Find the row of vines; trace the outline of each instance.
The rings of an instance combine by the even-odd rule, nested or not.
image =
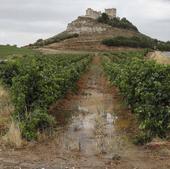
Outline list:
[[[9,61],[0,65],[0,77],[5,85],[8,87],[11,92],[13,104],[14,104],[15,110],[13,117],[19,124],[23,137],[28,140],[37,139],[37,131],[53,126],[54,122],[54,118],[50,115],[48,113],[49,106],[64,96],[68,89],[73,88],[76,82],[79,78],[81,74],[86,68],[92,57],[88,55],[59,54],[55,55],[41,56],[43,55],[35,56],[27,56]]]
[[[103,63],[104,69],[110,80],[112,84],[116,85],[119,88],[122,95],[130,106],[133,112],[136,116],[139,122],[139,129],[141,130],[141,134],[137,137],[136,141],[139,143],[143,143],[149,141],[154,137],[159,137],[164,138],[168,137],[170,130],[170,65],[164,65],[158,64],[153,61],[149,60],[145,58],[145,51],[141,51],[139,52],[129,52],[105,53],[104,56]]]

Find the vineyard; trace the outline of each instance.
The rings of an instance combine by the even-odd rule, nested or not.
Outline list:
[[[1,63],[0,68],[0,76],[3,82],[7,87],[9,89],[12,96],[12,101],[15,108],[15,112],[12,115],[14,119],[18,122],[22,133],[22,136],[28,140],[37,139],[37,132],[42,130],[53,126],[55,122],[53,117],[48,114],[48,109],[50,105],[54,103],[65,95],[68,90],[74,88],[76,82],[91,60],[91,56],[87,55],[69,54],[58,54],[56,55],[50,55],[42,56],[44,55],[30,56],[26,56],[19,58],[12,59],[5,63]]]
[[[136,143],[145,143],[149,141],[154,137],[159,137],[164,138],[168,137],[170,129],[170,70],[170,66],[166,66],[164,65],[158,64],[153,61],[146,60],[145,55],[145,51],[140,52],[123,52],[107,53],[103,54],[103,66],[105,71],[108,76],[111,83],[117,86],[127,103],[131,108],[133,112],[136,116],[139,122],[139,129],[141,130],[141,134],[136,138]]]
[[[170,169],[170,28],[170,0],[135,1],[105,0],[80,1],[40,0],[2,0],[0,7],[0,113],[0,169]],[[135,24],[140,25],[139,29]]]
[[[169,144],[170,122],[170,65],[159,64],[147,57],[148,50],[141,50],[139,51],[133,51],[105,52],[90,54],[85,53],[51,54],[45,55],[39,53],[29,54],[24,56],[10,57],[0,63],[0,113],[0,132],[2,136],[0,140],[3,146],[0,146],[0,168],[5,166],[27,168],[56,168],[60,165],[66,168],[69,166],[77,168],[86,168],[88,162],[88,168],[111,168],[119,169],[122,168],[128,169],[135,168],[148,169],[148,165],[150,169],[160,168],[163,166],[169,166],[170,149]],[[12,151],[9,147],[15,148]]]
[[[0,76],[4,84],[10,91],[12,100],[15,110],[12,115],[14,120],[18,122],[22,132],[22,136],[28,140],[37,139],[37,131],[43,131],[47,128],[51,128],[55,124],[55,120],[48,112],[49,107],[58,100],[64,97],[67,91],[74,88],[78,79],[79,79],[81,74],[85,71],[87,66],[91,61],[92,57],[86,54],[59,54],[55,55],[30,55],[22,57],[10,59],[8,62],[2,62],[0,65]],[[166,65],[162,65],[146,59],[145,55],[147,51],[141,51],[139,52],[125,52],[103,53],[101,56],[104,70],[112,84],[118,87],[124,99],[130,107],[133,112],[136,116],[139,122],[139,128],[141,132],[136,139],[136,143],[144,143],[152,140],[152,138],[157,137],[166,138],[170,130],[170,72],[170,66]]]

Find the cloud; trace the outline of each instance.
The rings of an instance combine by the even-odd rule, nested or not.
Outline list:
[[[118,10],[118,15],[122,17],[126,16],[130,20],[138,27],[141,32],[156,38],[163,40],[170,40],[170,24],[169,20],[170,16],[170,1],[168,0],[116,0],[76,0],[73,1],[69,0],[19,0],[0,0],[0,44],[4,44],[8,43],[12,44],[23,45],[34,42],[37,39],[42,38],[46,38],[50,36],[54,35],[66,29],[67,24],[73,20],[77,18],[77,16],[84,15],[86,8],[91,7],[97,10],[104,10],[104,8],[116,7]]]

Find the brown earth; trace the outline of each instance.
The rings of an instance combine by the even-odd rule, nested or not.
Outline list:
[[[122,50],[122,47],[108,47],[104,45],[101,44],[101,41],[107,38],[109,38],[119,36],[123,36],[128,37],[140,35],[138,33],[131,31],[118,29],[116,28],[112,28],[112,31],[105,32],[101,33],[87,34],[81,34],[79,37],[75,38],[67,39],[63,41],[57,43],[53,43],[49,45],[45,46],[45,48],[48,48],[58,50],[70,50],[87,51],[109,51],[118,50]],[[128,49],[135,50],[132,48],[127,48],[129,47],[123,49],[127,50],[125,49],[130,50]]]
[[[68,53],[74,54],[78,54],[95,53],[97,52],[97,48],[99,48],[101,52],[110,52],[125,51],[137,51],[144,50],[140,48],[136,48],[122,47],[108,47],[103,45],[99,45],[96,49],[96,47],[92,50],[90,49],[86,50],[84,49],[83,51],[82,45],[80,48],[80,46],[76,49],[72,49],[74,48],[67,50],[69,49],[56,49],[52,47],[45,47],[34,49],[35,50],[36,50],[44,54],[70,54]]]
[[[52,106],[50,111],[56,118],[58,125],[54,134],[53,137],[45,138],[37,143],[31,143],[21,149],[14,149],[1,145],[0,150],[0,169],[67,169],[117,169],[170,169],[170,147],[166,144],[155,144],[153,143],[147,146],[138,147],[132,144],[131,136],[136,133],[136,121],[134,117],[124,104],[122,102],[119,92],[115,87],[111,87],[102,71],[100,57],[95,56],[92,63],[85,74],[81,78],[78,83],[78,90],[77,94],[69,92],[65,98]],[[62,112],[64,116],[60,116]],[[65,123],[65,125],[61,125],[61,123]]]
[[[78,18],[69,24],[68,25],[67,30],[61,33],[64,34],[78,34],[79,36],[74,38],[62,40],[62,41],[55,43],[50,43],[44,47],[47,48],[58,50],[64,50],[62,51],[69,50],[88,51],[105,51],[120,50],[123,48],[113,47],[108,47],[104,45],[101,44],[102,40],[109,38],[120,36],[127,37],[140,36],[144,36],[139,32],[135,31],[126,29],[124,29],[113,27],[107,24],[100,23],[97,21],[93,19],[85,17],[78,17]],[[50,42],[51,39],[55,38],[62,34],[59,34],[46,40]],[[124,50],[128,50],[130,48],[124,48]]]
[[[150,59],[154,60],[158,63],[163,64],[170,64],[170,57],[165,56],[164,54],[158,51],[156,51],[148,53],[148,56],[146,56]]]

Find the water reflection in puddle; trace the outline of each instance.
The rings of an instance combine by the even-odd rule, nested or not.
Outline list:
[[[115,143],[115,139],[118,139],[118,136],[116,136],[114,125],[117,119],[117,117],[107,112],[98,112],[96,111],[95,113],[91,112],[89,112],[85,114],[80,112],[74,114],[80,114],[74,116],[69,124],[67,129],[63,134],[62,144],[63,148],[69,151],[79,151],[85,154],[86,155],[95,155],[100,154],[113,153],[113,151],[117,151],[118,150],[113,150],[113,146],[115,144],[117,148],[117,142],[116,145]],[[116,140],[119,141],[120,143],[120,140]]]
[[[90,85],[90,89],[88,86],[85,90],[78,101],[75,101],[74,106],[77,108],[67,113],[71,114],[73,116],[67,116],[67,124],[64,129],[60,136],[60,148],[66,151],[80,152],[88,156],[92,156],[102,154],[105,156],[111,156],[114,154],[119,154],[124,151],[122,148],[127,148],[124,144],[124,138],[120,132],[116,129],[116,124],[119,119],[114,113],[113,100],[113,96],[109,93],[105,93],[95,88],[95,82],[94,86]]]

